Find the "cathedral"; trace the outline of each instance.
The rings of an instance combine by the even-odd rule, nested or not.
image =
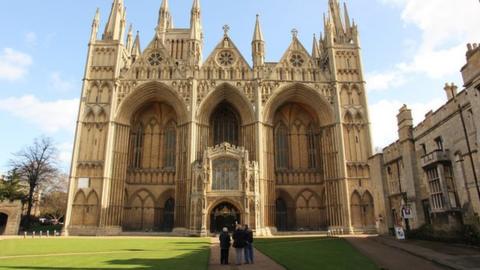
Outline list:
[[[224,35],[209,55],[203,55],[204,37],[199,0],[193,1],[189,28],[174,28],[168,0],[161,3],[157,25],[145,48],[141,47],[139,34],[134,35],[131,26],[127,31],[126,12],[123,0],[114,0],[103,34],[99,39],[100,17],[98,10],[93,21],[78,117],[71,170],[65,233],[71,235],[114,235],[134,233],[156,233],[203,236],[218,232],[223,227],[233,228],[236,223],[247,224],[259,235],[286,234],[302,231],[331,232],[348,234],[375,231],[377,218],[368,160],[372,153],[370,128],[358,28],[350,19],[346,4],[342,9],[337,0],[328,0],[328,14],[324,16],[324,31],[318,39],[314,36],[311,51],[306,49],[293,29],[290,44],[278,62],[266,62],[267,41],[263,37],[259,15],[252,19],[252,30],[251,61],[247,61],[229,35],[229,27],[224,25]]]

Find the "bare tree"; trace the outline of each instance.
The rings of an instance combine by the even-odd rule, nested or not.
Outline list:
[[[68,174],[61,173],[54,177],[49,181],[47,186],[43,187],[42,196],[40,204],[41,214],[43,216],[49,217],[58,222],[65,216],[67,207],[67,200],[68,196],[67,192],[68,182]]]
[[[35,202],[35,196],[39,190],[40,187],[46,184],[58,174],[58,171],[56,167],[57,150],[50,138],[44,137],[35,139],[33,145],[27,147],[15,154],[15,158],[10,162],[12,167],[17,169],[17,171],[21,176],[23,180],[27,182],[28,188],[27,204],[26,225],[29,226],[31,222],[32,209]]]

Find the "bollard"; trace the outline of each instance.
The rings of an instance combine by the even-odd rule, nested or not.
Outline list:
[[[35,231],[33,231],[32,234],[32,239],[35,238]]]
[[[54,231],[54,237],[58,236],[57,235],[57,231],[55,229]]]
[[[28,238],[27,237],[27,233],[28,232],[24,231],[24,239]]]
[[[40,237],[41,239],[43,235],[43,231],[40,231]]]
[[[49,230],[47,230],[47,239],[50,235]]]

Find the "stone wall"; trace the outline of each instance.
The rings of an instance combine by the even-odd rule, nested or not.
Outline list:
[[[0,201],[0,214],[3,214],[8,216],[7,222],[4,230],[2,235],[14,235],[18,234],[19,229],[20,225],[22,209],[22,205],[20,201]]]

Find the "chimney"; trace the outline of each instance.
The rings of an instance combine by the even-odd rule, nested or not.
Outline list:
[[[466,58],[467,62],[465,66],[461,70],[462,75],[465,87],[467,88],[473,85],[477,85],[480,81],[480,45],[476,43],[470,44],[470,42],[467,46]]]
[[[450,84],[446,83],[444,89],[446,93],[447,97],[447,98],[449,101],[454,98],[456,97],[457,93],[458,87],[453,83]]]

